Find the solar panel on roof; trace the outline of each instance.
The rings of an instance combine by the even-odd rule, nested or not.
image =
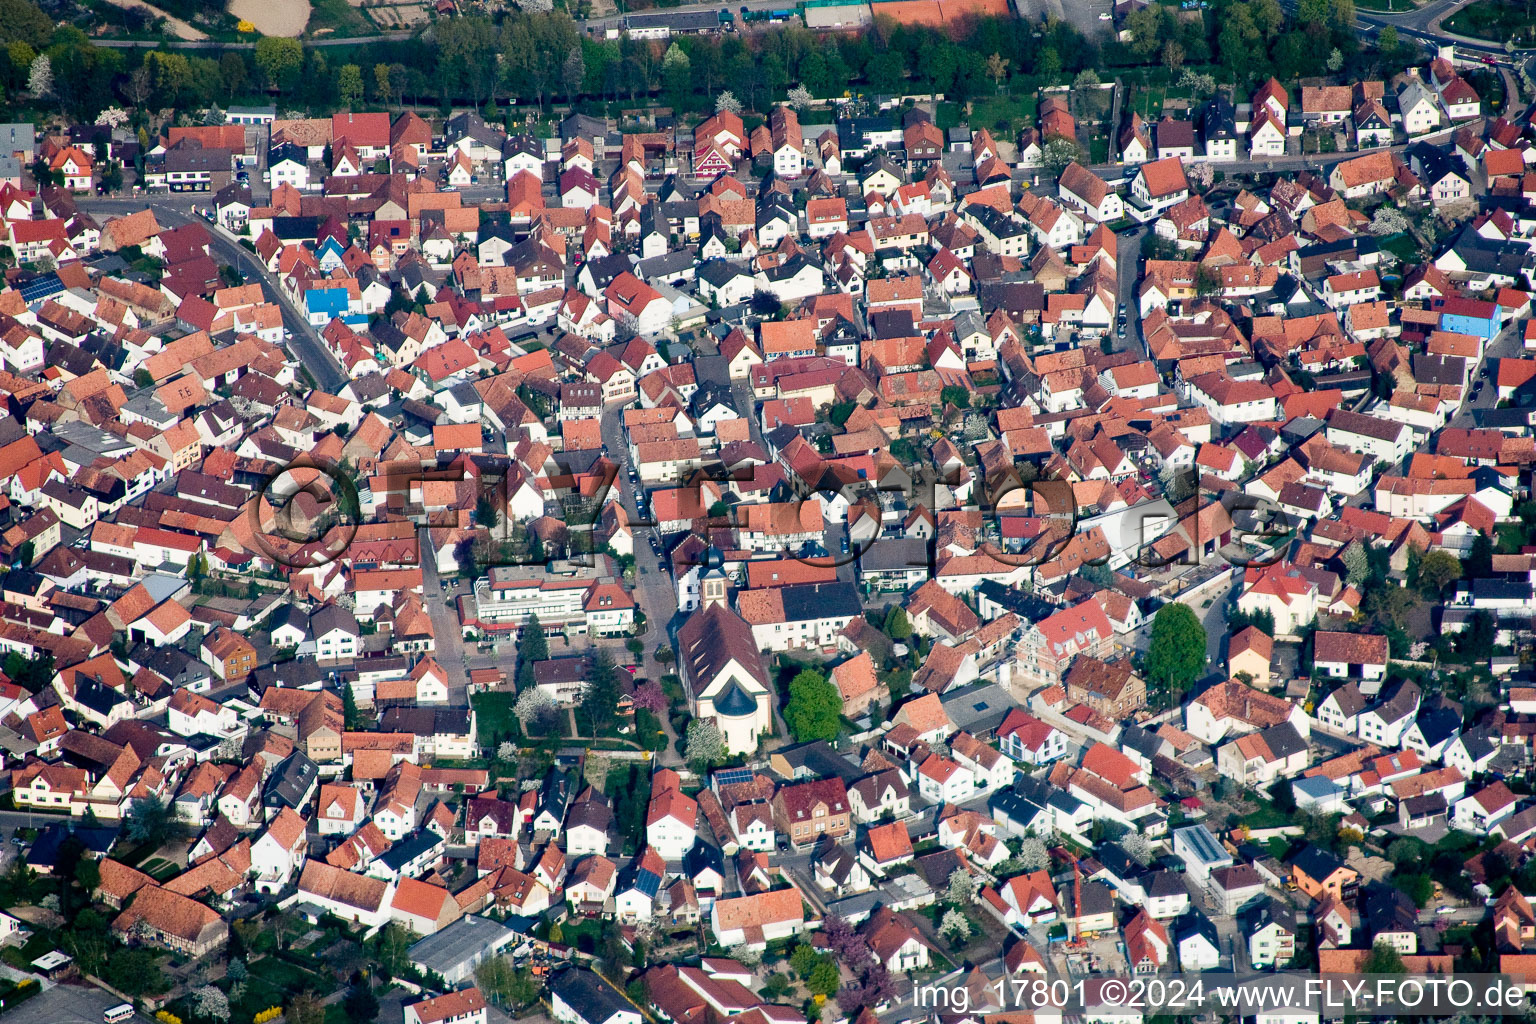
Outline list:
[[[37,278],[23,285],[20,290],[24,301],[27,305],[63,290],[63,284],[56,274],[49,274],[42,277]]]
[[[751,769],[743,768],[719,770],[713,774],[717,785],[725,785],[752,782],[754,773]]]

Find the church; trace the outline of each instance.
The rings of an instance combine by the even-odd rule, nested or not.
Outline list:
[[[768,669],[758,648],[751,627],[729,605],[727,576],[717,567],[708,571],[700,581],[700,606],[678,631],[681,664],[688,689],[690,710],[701,720],[712,721],[723,735],[729,754],[753,754],[757,749],[760,736],[771,733],[773,689]]]

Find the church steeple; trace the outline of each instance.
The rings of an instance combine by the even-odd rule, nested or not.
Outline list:
[[[717,548],[712,546],[704,552],[703,571],[700,582],[700,612],[714,605],[729,607],[728,597],[729,581],[723,570],[723,556]]]

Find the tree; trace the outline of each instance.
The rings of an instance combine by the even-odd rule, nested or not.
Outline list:
[[[32,62],[29,70],[28,83],[28,90],[34,97],[43,98],[51,96],[54,90],[54,79],[51,60],[45,53],[37,56]]]
[[[518,690],[523,691],[533,685],[533,664],[548,659],[548,646],[541,623],[536,614],[530,614],[521,630],[519,640],[518,659],[519,663],[515,682]]]
[[[821,932],[829,950],[837,961],[854,966],[861,964],[869,955],[868,946],[847,918],[830,911],[824,918]]]
[[[970,407],[970,392],[962,385],[946,385],[941,390],[941,403],[951,405],[962,410]]]
[[[503,762],[512,762],[517,757],[517,748],[516,744],[509,740],[503,740],[498,744],[496,754],[496,759]]]
[[[414,940],[412,933],[398,922],[391,922],[381,930],[375,943],[375,954],[381,970],[391,977],[401,974],[409,965],[409,948]]]
[[[1358,587],[1366,580],[1370,572],[1369,558],[1363,545],[1358,542],[1347,546],[1341,557],[1347,573],[1346,579],[1350,585]]]
[[[1192,609],[1182,603],[1172,602],[1161,607],[1154,617],[1149,649],[1146,661],[1146,678],[1174,694],[1180,694],[1198,679],[1205,664],[1207,633]]]
[[[264,36],[255,43],[254,61],[267,86],[279,92],[291,90],[304,63],[304,54],[302,46],[296,39]]]
[[[343,107],[350,109],[358,105],[363,96],[364,88],[362,69],[358,64],[343,64],[338,70],[337,83],[337,94],[341,101]]]
[[[1389,63],[1400,47],[1400,40],[1397,28],[1390,24],[1382,27],[1377,35],[1377,50],[1382,55],[1383,63]]]
[[[1344,59],[1342,52],[1335,46],[1330,53],[1326,61],[1326,67],[1331,72],[1336,73],[1343,67]]]
[[[632,698],[632,702],[637,709],[648,711],[653,714],[660,715],[667,711],[670,703],[662,686],[656,680],[649,680],[637,687]]]
[[[220,1022],[227,1021],[230,1016],[229,999],[223,990],[211,985],[196,989],[192,994],[192,1007],[199,1017]],[[371,1016],[350,1016],[351,1020],[373,1020]],[[377,1002],[375,1001],[374,1014],[377,1014]]]
[[[1058,135],[1050,138],[1045,144],[1042,150],[1042,167],[1050,176],[1059,178],[1063,170],[1069,165],[1075,162],[1081,162],[1084,156],[1081,145],[1074,139]]]
[[[762,960],[761,950],[744,944],[738,944],[727,949],[726,953],[728,957],[750,968],[754,968],[760,964]]]
[[[1469,579],[1487,578],[1492,575],[1492,556],[1494,551],[1491,539],[1486,533],[1478,532],[1475,537],[1468,555],[1463,561],[1463,575]]]
[[[1199,99],[1213,94],[1216,90],[1217,84],[1213,75],[1198,72],[1185,68],[1178,84],[1183,88],[1189,89]]]
[[[130,841],[142,846],[158,847],[168,841],[181,837],[185,831],[185,826],[177,817],[174,810],[166,801],[154,795],[134,799],[130,806],[124,830],[125,835]]]
[[[786,99],[789,105],[800,111],[806,110],[811,104],[814,98],[810,90],[802,83],[787,91]]]
[[[893,605],[887,613],[883,629],[887,636],[896,641],[903,641],[911,637],[912,629],[906,612],[900,605]]]
[[[46,46],[53,37],[55,26],[53,20],[35,3],[30,0],[0,0],[0,40],[9,43],[14,41],[25,43],[35,50]]]
[[[326,1013],[325,1006],[312,991],[305,991],[293,996],[285,1010],[285,1019],[288,1024],[324,1024]]]
[[[1132,831],[1121,837],[1119,844],[1123,850],[1144,867],[1150,864],[1152,859],[1152,851],[1150,843],[1144,833]]]
[[[535,686],[529,686],[520,693],[514,705],[514,712],[525,732],[544,734],[551,728],[556,718],[558,710],[554,702],[545,691]]]
[[[1416,872],[1394,872],[1390,879],[1392,885],[1408,896],[1418,908],[1424,908],[1433,897],[1433,882],[1428,875]]]
[[[537,1000],[540,988],[537,980],[527,968],[520,968],[514,971],[507,992],[507,1001],[510,1006],[518,1009],[531,1005]]]
[[[819,672],[806,668],[792,679],[789,689],[790,696],[784,711],[784,718],[797,742],[807,742],[813,740],[830,740],[836,737],[840,728],[842,701],[837,687]]]
[[[477,525],[489,530],[494,530],[500,525],[502,517],[501,512],[495,499],[490,493],[484,493],[477,498],[474,513],[474,518]]]
[[[578,43],[570,48],[561,66],[561,83],[568,96],[574,97],[580,89],[586,75],[584,51]]]
[[[617,712],[617,706],[622,694],[612,656],[605,650],[600,649],[591,659],[589,677],[582,693],[582,708],[587,717],[591,734],[595,738],[601,728],[611,724]]]
[[[1401,956],[1393,946],[1384,941],[1375,944],[1366,960],[1359,969],[1360,974],[1402,974],[1407,972]]]
[[[1049,855],[1044,841],[1034,836],[1028,836],[1021,841],[1016,859],[1019,863],[1021,868],[1026,871],[1034,871],[1046,868],[1049,864]]]
[[[685,747],[684,758],[696,772],[702,772],[723,761],[726,756],[726,746],[724,738],[719,729],[711,722],[695,718],[688,724],[685,736]]]
[[[474,977],[477,986],[492,1002],[503,1006],[508,1003],[514,969],[506,957],[494,956],[483,960],[474,967]]]
[[[665,52],[662,62],[662,72],[665,92],[668,98],[669,104],[675,108],[681,107],[690,91],[692,74],[690,57],[674,40]]]
[[[971,927],[967,917],[958,911],[952,909],[945,912],[941,920],[939,931],[956,945],[963,943],[970,937]]]
[[[1370,228],[1372,234],[1379,236],[1391,235],[1405,232],[1410,228],[1405,216],[1393,206],[1383,205],[1376,210],[1372,217]]]
[[[830,997],[836,994],[840,983],[840,973],[837,964],[828,958],[822,958],[811,970],[806,979],[806,987],[814,995]]]
[[[1437,549],[1426,553],[1419,558],[1417,565],[1417,584],[1426,597],[1436,597],[1450,584],[1460,578],[1462,570],[1462,562],[1449,552],[1442,549]]]
[[[1177,75],[1182,67],[1185,59],[1186,53],[1184,48],[1179,42],[1170,40],[1164,47],[1162,53],[1162,62],[1172,75]]]
[[[789,958],[790,966],[802,979],[806,978],[818,963],[822,962],[823,958],[814,947],[807,943],[800,943],[793,949]]]
[[[715,106],[716,113],[728,112],[739,115],[743,108],[741,103],[732,92],[726,90],[717,95]]]
[[[379,1011],[379,1003],[365,977],[349,988],[343,1000],[343,1007],[349,1021],[367,1022],[375,1020]]]
[[[1002,57],[1000,53],[994,52],[986,59],[986,75],[993,80],[995,90],[1000,90],[1003,82],[1007,76],[1010,63],[1009,59]]]
[[[344,682],[342,686],[342,699],[344,723],[344,728],[348,730],[360,730],[363,725],[362,717],[351,685]]]
[[[967,905],[973,901],[976,893],[976,881],[969,871],[962,868],[956,868],[950,874],[947,880],[945,892],[945,902],[956,907]]]
[[[1456,647],[1459,655],[1473,662],[1485,662],[1492,655],[1497,636],[1497,623],[1490,611],[1479,609],[1472,612],[1468,617],[1463,630],[1457,637]]]

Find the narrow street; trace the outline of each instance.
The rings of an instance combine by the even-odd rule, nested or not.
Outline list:
[[[459,619],[451,597],[444,594],[431,546],[428,528],[422,526],[418,531],[418,558],[422,569],[424,602],[432,623],[435,642],[434,656],[448,673],[449,703],[455,705],[468,705],[468,670]]]
[[[255,256],[191,210],[200,197],[204,203],[211,201],[211,195],[202,193],[152,197],[147,199],[81,198],[78,203],[82,211],[99,214],[101,220],[151,208],[161,226],[198,223],[208,232],[211,249],[217,261],[236,268],[245,280],[255,280],[261,284],[266,298],[279,306],[287,334],[285,343],[292,355],[320,388],[330,392],[340,389],[348,380],[317,333]]]
[[[648,629],[640,638],[644,646],[638,672],[640,678],[656,680],[676,670],[675,649],[670,631],[671,623],[677,612],[677,596],[668,573],[651,547],[651,541],[656,535],[654,528],[637,526],[633,530],[635,573],[633,592],[640,611],[644,614]],[[619,471],[614,483],[618,500],[634,521],[640,520],[636,488],[629,478],[630,460],[622,423],[622,406],[608,405],[603,410],[600,421],[604,450],[619,463]],[[668,736],[668,747],[657,755],[661,764],[676,764],[682,761],[675,748],[676,735],[671,726],[668,715],[659,715],[659,719]],[[674,651],[674,660],[665,666],[655,658],[655,652],[660,645]]]

